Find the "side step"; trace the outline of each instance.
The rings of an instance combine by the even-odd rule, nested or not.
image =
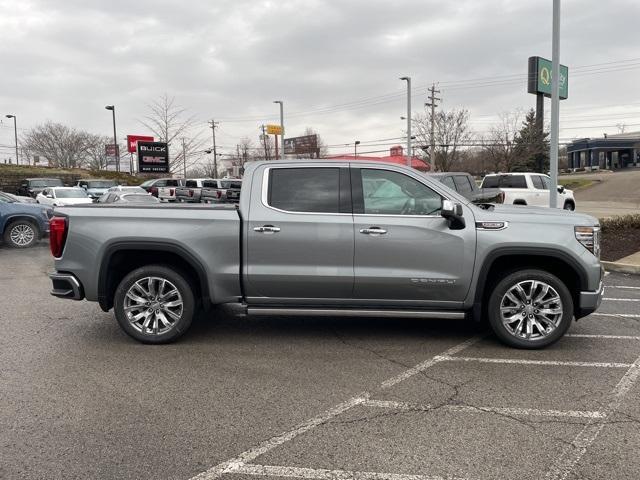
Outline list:
[[[461,319],[465,318],[465,312],[459,311],[443,310],[439,311],[407,310],[371,309],[340,309],[318,308],[258,307],[248,307],[247,312],[248,315],[262,316],[271,316],[275,315],[292,316],[306,315],[313,316],[330,316],[353,317],[373,317],[396,318],[449,319]]]

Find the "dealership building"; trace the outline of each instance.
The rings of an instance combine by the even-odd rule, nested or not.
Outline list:
[[[588,170],[595,169],[616,169],[640,167],[640,131],[620,134],[606,135],[601,138],[587,138],[576,140],[567,146],[568,166],[572,169],[584,168]]]

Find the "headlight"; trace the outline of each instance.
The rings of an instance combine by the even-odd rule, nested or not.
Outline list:
[[[574,227],[575,235],[576,239],[595,256],[598,258],[600,257],[600,226],[577,226]]]

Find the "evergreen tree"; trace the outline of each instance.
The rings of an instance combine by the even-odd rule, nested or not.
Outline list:
[[[515,140],[515,152],[518,159],[516,169],[540,172],[546,172],[549,168],[549,146],[548,133],[536,127],[536,115],[533,108],[527,113],[520,130]]]

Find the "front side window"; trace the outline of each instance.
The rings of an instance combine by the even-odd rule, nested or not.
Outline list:
[[[442,179],[442,183],[446,185],[448,187],[455,191],[457,190],[455,185],[454,182],[453,177],[446,177]]]
[[[463,195],[471,193],[473,190],[473,188],[468,177],[464,175],[454,175],[454,181],[456,186],[456,190]]]
[[[542,177],[538,175],[532,175],[531,178],[533,185],[535,189],[543,189],[545,188],[542,180]]]
[[[338,168],[274,168],[269,171],[268,205],[283,210],[295,212],[330,213],[339,213],[340,172]]]
[[[442,205],[442,198],[439,194],[420,182],[404,174],[392,171],[373,169],[362,169],[361,173],[364,205],[364,214],[399,215],[438,215]]]

